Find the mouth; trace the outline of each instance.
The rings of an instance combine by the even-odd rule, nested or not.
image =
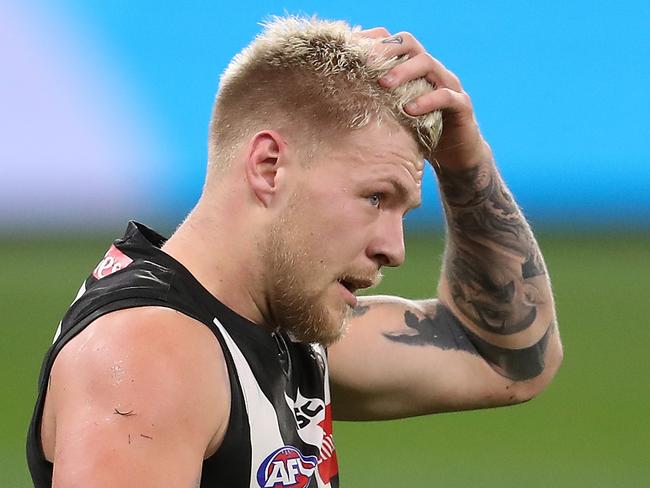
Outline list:
[[[337,280],[338,282],[352,294],[359,290],[371,287],[375,283],[371,280],[368,280],[359,278],[349,277],[344,277]]]
[[[371,280],[360,278],[346,276],[336,280],[342,289],[342,293],[345,300],[351,307],[356,307],[357,303],[357,298],[354,294],[359,290],[368,288],[374,285],[374,282]]]

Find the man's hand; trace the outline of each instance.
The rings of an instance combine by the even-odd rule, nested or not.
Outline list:
[[[407,32],[401,32],[392,36],[384,27],[360,31],[357,35],[375,40],[374,54],[387,58],[406,56],[406,60],[392,69],[380,79],[380,84],[387,88],[393,88],[413,79],[424,78],[434,86],[433,90],[407,103],[404,108],[407,113],[415,116],[441,109],[443,116],[443,131],[438,145],[432,154],[427,157],[437,170],[445,169],[456,170],[468,169],[483,163],[491,163],[492,155],[489,146],[481,135],[474,113],[470,97],[463,89],[459,79],[439,61],[429,54],[413,35]]]

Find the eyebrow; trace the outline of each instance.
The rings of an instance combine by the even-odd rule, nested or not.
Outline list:
[[[399,195],[407,204],[410,210],[411,209],[420,207],[422,202],[421,198],[416,197],[414,198],[409,198],[409,191],[407,187],[403,183],[401,180],[394,178],[390,178],[385,181],[392,185],[395,190]]]

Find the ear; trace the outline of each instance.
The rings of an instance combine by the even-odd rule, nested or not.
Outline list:
[[[284,155],[286,151],[286,144],[277,132],[269,130],[264,130],[254,135],[249,144],[245,165],[245,174],[252,192],[263,205],[269,206],[277,192],[279,183],[284,171]]]

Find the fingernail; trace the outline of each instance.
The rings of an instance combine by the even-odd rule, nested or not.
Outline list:
[[[404,107],[405,111],[406,111],[412,114],[416,112],[417,110],[417,103],[415,102],[408,102]]]
[[[379,80],[383,83],[382,84],[389,86],[393,84],[395,80],[394,76],[390,75],[385,75]]]

